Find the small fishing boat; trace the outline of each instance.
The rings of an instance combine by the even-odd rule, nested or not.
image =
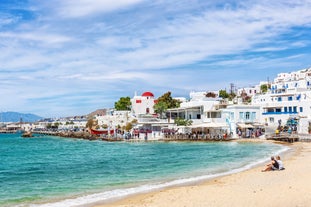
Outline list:
[[[91,134],[99,135],[103,134],[104,135],[109,135],[107,134],[112,135],[114,134],[114,129],[109,129],[111,130],[105,129],[98,129],[98,130],[90,128]]]
[[[33,137],[32,132],[28,131],[27,131],[23,133],[22,136],[22,137],[27,138]]]

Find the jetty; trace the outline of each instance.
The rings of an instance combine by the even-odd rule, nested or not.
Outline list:
[[[0,133],[7,134],[8,133],[13,134],[11,133],[16,133],[19,131],[17,130],[0,130]]]
[[[271,140],[278,141],[291,143],[299,141],[299,137],[298,134],[293,134],[283,133],[279,133],[281,134],[267,135],[266,139],[269,140]]]

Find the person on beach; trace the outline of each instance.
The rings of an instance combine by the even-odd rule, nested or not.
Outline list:
[[[262,172],[277,170],[279,169],[279,165],[278,163],[272,155],[271,159],[271,163],[267,164],[265,169],[262,170]]]
[[[276,156],[276,160],[279,166],[279,170],[284,170],[285,169],[283,165],[283,163],[280,157],[281,156]]]

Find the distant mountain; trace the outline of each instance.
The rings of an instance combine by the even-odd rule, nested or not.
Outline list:
[[[15,112],[0,112],[0,122],[21,122],[19,121],[26,122],[34,122],[39,120],[43,118],[34,114],[27,114]]]
[[[107,114],[107,109],[97,109],[97,110],[92,112],[87,115],[88,117],[92,117],[96,115],[103,116]]]

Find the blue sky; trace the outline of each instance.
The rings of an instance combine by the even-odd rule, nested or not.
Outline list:
[[[305,0],[254,0],[250,1],[178,0],[151,0],[51,0],[47,1],[37,0],[0,0],[0,90],[1,94],[0,111],[15,111],[36,114],[45,117],[55,117],[87,114],[97,109],[113,107],[115,102],[121,97],[134,95],[135,91],[139,94],[149,90],[158,97],[170,90],[173,96],[181,96],[188,97],[190,91],[209,91],[229,88],[231,82],[237,87],[248,87],[268,79],[272,80],[279,73],[300,70],[311,66],[311,0]]]

